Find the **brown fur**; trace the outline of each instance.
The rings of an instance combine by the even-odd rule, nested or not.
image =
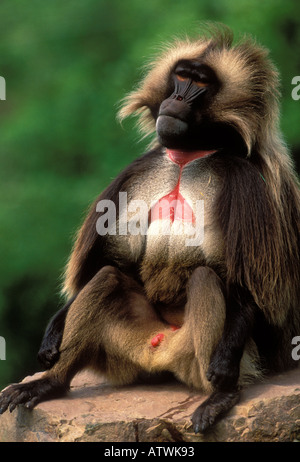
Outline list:
[[[179,330],[172,331],[169,325],[161,321],[143,293],[142,287],[114,267],[106,266],[99,271],[80,293],[68,312],[59,362],[49,371],[49,375],[64,381],[69,379],[65,375],[67,371],[73,376],[76,371],[81,369],[83,364],[103,373],[115,384],[133,383],[145,371],[155,374],[166,370],[172,372],[181,380],[190,386],[208,393],[213,389],[205,376],[209,363],[209,359],[222,334],[225,316],[225,304],[221,282],[210,268],[197,268],[190,278],[187,290],[187,302],[185,308],[184,322]],[[257,352],[251,342],[247,345],[241,364],[240,382],[244,383],[251,379],[259,377]],[[151,339],[158,333],[164,333],[164,339],[161,345],[155,348],[151,348]],[[99,346],[103,347],[103,351],[99,352]]]
[[[225,123],[240,134],[246,148],[243,152],[219,151],[210,156],[190,162],[181,172],[180,187],[194,206],[198,198],[205,198],[205,241],[194,249],[184,245],[183,237],[175,233],[167,237],[152,235],[150,223],[147,236],[99,236],[95,228],[99,215],[95,206],[102,198],[114,201],[119,216],[118,196],[120,191],[128,193],[128,200],[143,199],[150,211],[152,201],[160,199],[173,190],[179,180],[179,167],[167,157],[163,147],[159,146],[135,161],[121,173],[94,203],[78,235],[66,272],[64,292],[75,299],[68,308],[58,360],[40,382],[10,386],[0,399],[0,410],[30,399],[29,405],[65,390],[74,374],[85,366],[95,368],[117,383],[130,383],[145,373],[155,374],[169,370],[185,383],[212,394],[195,412],[193,422],[195,431],[205,430],[224,412],[234,405],[238,398],[237,386],[260,376],[261,360],[269,370],[285,370],[294,365],[290,352],[291,339],[300,332],[300,258],[299,254],[300,198],[299,187],[288,152],[281,138],[278,126],[278,76],[264,49],[248,39],[232,46],[232,36],[227,29],[219,29],[210,36],[195,40],[174,41],[151,65],[149,72],[138,88],[126,97],[119,115],[121,119],[133,113],[139,114],[141,130],[146,134],[153,133],[160,104],[172,95],[170,75],[179,60],[197,60],[211,68],[221,85],[209,103],[209,118],[215,124]],[[159,333],[165,336],[158,347],[151,347],[151,340]],[[179,324],[180,330],[172,330],[170,324]]]
[[[279,111],[278,107],[279,85],[278,73],[269,59],[267,50],[248,39],[232,46],[232,36],[228,30],[221,28],[210,38],[195,40],[176,41],[166,47],[165,52],[153,62],[147,75],[138,88],[126,97],[119,115],[123,119],[133,113],[138,113],[141,131],[147,135],[155,131],[155,121],[152,115],[161,101],[166,97],[168,76],[178,59],[198,59],[204,56],[204,62],[214,69],[222,82],[222,88],[210,108],[210,114],[214,121],[225,121],[235,127],[242,134],[247,146],[249,162],[239,168],[234,166],[235,176],[230,169],[219,198],[219,206],[221,221],[227,244],[226,255],[227,279],[229,284],[234,281],[247,286],[253,295],[256,302],[272,322],[282,324],[290,308],[299,312],[300,293],[300,257],[299,253],[300,213],[300,198],[299,185],[294,171],[293,164],[279,130]],[[254,175],[255,169],[262,175],[262,182],[253,179],[251,191],[245,191],[245,176]],[[253,214],[248,214],[249,206],[253,207]],[[263,195],[266,200],[260,204]]]
[[[222,253],[212,260],[212,250],[216,245],[213,239],[210,245],[210,255],[206,256],[211,265],[218,268],[228,287],[235,283],[248,288],[255,301],[272,324],[285,326],[287,342],[300,325],[299,303],[300,283],[299,233],[300,219],[300,199],[299,188],[291,159],[279,131],[279,112],[278,105],[279,87],[278,74],[268,57],[268,52],[249,39],[232,46],[232,37],[229,31],[221,29],[214,32],[214,36],[193,40],[175,41],[150,65],[150,69],[139,87],[125,98],[120,114],[121,119],[133,113],[138,113],[142,131],[148,135],[155,130],[155,120],[153,116],[162,100],[168,96],[168,76],[178,59],[201,59],[214,69],[222,82],[222,88],[210,107],[210,112],[215,121],[226,121],[234,126],[242,134],[247,146],[247,159],[226,159],[226,167],[222,159],[214,167],[217,177],[222,180],[215,206],[217,221],[214,226],[214,233],[220,232],[224,240],[224,253],[225,263],[220,260]],[[67,268],[64,291],[70,296],[79,292],[100,266],[111,262],[101,260],[102,247],[95,230],[96,217],[94,204],[80,232]],[[174,295],[184,294],[185,281],[190,277],[189,261],[185,272],[183,260],[180,264],[180,272],[176,261],[164,268],[164,251],[144,260],[141,272],[149,298],[156,302],[161,301],[170,304]],[[108,197],[114,200],[119,190],[128,190],[128,178],[136,190],[142,184],[144,176],[161,161],[151,153],[135,161],[97,200]],[[294,327],[289,328],[290,318]]]

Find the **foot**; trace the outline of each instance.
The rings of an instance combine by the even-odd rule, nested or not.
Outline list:
[[[14,384],[9,386],[0,393],[0,415],[4,413],[7,409],[11,412],[20,404],[24,404],[26,408],[31,409],[35,407],[39,402],[61,396],[65,393],[66,387],[62,385],[52,378],[41,378],[43,379],[34,380],[30,382]]]

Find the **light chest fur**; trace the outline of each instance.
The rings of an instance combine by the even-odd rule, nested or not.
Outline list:
[[[213,168],[213,153],[210,157],[196,159],[181,167],[165,154],[153,161],[145,175],[141,174],[137,183],[133,183],[122,198],[120,205],[119,221],[116,227],[116,234],[109,236],[108,243],[112,253],[122,256],[122,262],[130,265],[139,264],[141,269],[141,277],[150,298],[159,301],[165,300],[168,304],[171,289],[173,299],[174,294],[179,293],[192,271],[198,266],[206,265],[216,267],[221,267],[223,259],[223,240],[216,224],[214,213],[214,203],[220,187],[220,181]],[[162,281],[169,281],[168,285],[173,287],[166,288]],[[123,226],[127,221],[127,228]],[[120,235],[120,231],[125,234]]]

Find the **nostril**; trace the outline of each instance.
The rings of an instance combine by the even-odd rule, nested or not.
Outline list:
[[[171,99],[175,100],[174,99],[179,101],[183,101],[184,98],[180,95],[178,94],[173,94],[171,97]]]

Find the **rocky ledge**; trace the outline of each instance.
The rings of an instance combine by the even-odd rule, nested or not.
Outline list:
[[[32,412],[20,406],[11,414],[7,412],[0,417],[0,442],[201,442],[205,441],[250,442],[283,442],[300,440],[300,368],[293,371],[270,378],[263,383],[253,385],[243,391],[240,403],[206,435],[195,435],[191,426],[190,417],[194,410],[205,398],[181,384],[172,382],[156,385],[141,385],[121,387],[113,387],[88,371],[79,374],[74,378],[70,391],[64,398],[41,403]],[[26,379],[38,378],[38,374]]]

